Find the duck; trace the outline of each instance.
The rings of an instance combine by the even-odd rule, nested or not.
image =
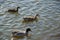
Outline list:
[[[21,7],[17,7],[16,11],[15,9],[10,9],[6,12],[18,12],[18,9]]]
[[[23,18],[23,22],[29,22],[36,21],[38,18],[39,14],[34,15],[36,16],[28,16]]]
[[[29,30],[30,31],[32,30],[29,28],[27,28],[26,31],[24,31],[16,30],[12,32],[12,37],[17,39],[22,38],[24,38],[26,35],[28,38],[29,34]]]

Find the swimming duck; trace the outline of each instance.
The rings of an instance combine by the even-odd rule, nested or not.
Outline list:
[[[30,33],[28,32],[32,30],[29,28],[27,28],[26,31],[20,31],[18,30],[17,32],[17,30],[13,32],[12,33],[12,37],[15,38],[25,38],[23,37],[30,35],[27,33]]]
[[[10,9],[6,12],[18,12],[18,9],[21,7],[17,7],[16,11],[15,9]]]
[[[30,22],[34,21],[38,19],[39,14],[34,15],[36,16],[31,16],[25,17],[23,18],[23,22]]]

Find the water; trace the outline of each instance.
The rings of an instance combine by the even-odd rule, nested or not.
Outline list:
[[[24,29],[24,30],[29,27],[31,28],[33,32],[32,31],[32,35],[31,38],[26,38],[28,39],[25,38],[24,40],[59,40],[60,38],[59,36],[59,38],[53,37],[52,36],[52,35],[56,35],[56,34],[60,33],[60,1],[58,0],[28,0],[30,1],[26,0],[4,0],[0,1],[0,32],[3,32],[1,33],[0,34],[0,40],[9,40],[12,38],[10,36],[13,29],[10,28],[16,28],[21,30]],[[27,24],[23,24],[21,21],[24,16],[31,15],[35,15],[37,13],[40,15],[39,20],[38,22],[29,23]],[[16,14],[14,14],[6,13],[6,12],[8,9],[17,7],[17,6],[21,7],[19,10],[19,14],[21,15],[16,16]]]

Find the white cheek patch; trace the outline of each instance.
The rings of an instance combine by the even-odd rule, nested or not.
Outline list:
[[[29,37],[32,36],[32,32],[30,30],[28,34]]]

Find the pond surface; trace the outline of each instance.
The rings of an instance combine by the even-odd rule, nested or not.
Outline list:
[[[21,30],[26,30],[27,27],[28,29],[28,27],[32,29],[33,33],[32,31],[32,35],[31,38],[26,38],[21,40],[60,40],[60,37],[54,37],[54,35],[56,35],[60,33],[60,1],[58,0],[1,0],[0,3],[0,40],[11,40],[11,36],[10,38],[12,30],[15,30],[12,28],[15,28]],[[21,21],[21,19],[22,21],[24,16],[32,15],[33,16],[37,14],[41,15],[40,16],[38,22],[35,22],[23,24]],[[18,12],[19,12],[20,15],[17,16],[16,14],[12,14],[8,12],[5,12],[9,9],[16,8],[18,5],[20,7]],[[19,38],[19,40],[20,40],[20,39]]]

